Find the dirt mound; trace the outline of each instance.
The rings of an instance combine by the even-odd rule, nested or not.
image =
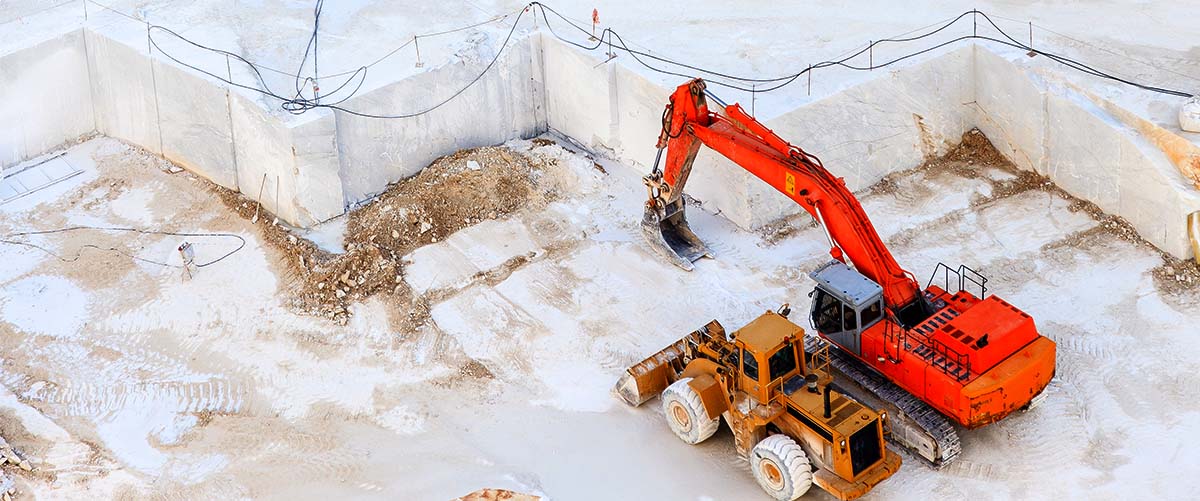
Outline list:
[[[977,164],[998,166],[1010,164],[1008,159],[1002,155],[979,129],[971,129],[962,136],[959,144],[942,156],[932,161],[933,163],[942,162],[965,162],[969,164]]]
[[[1179,294],[1200,289],[1200,265],[1194,260],[1182,260],[1163,254],[1164,264],[1154,269],[1153,274],[1157,286],[1163,291],[1169,294]]]
[[[540,497],[517,493],[508,490],[488,488],[479,490],[458,498],[452,501],[536,501],[541,499]]]
[[[397,258],[418,246],[439,241],[460,229],[485,219],[492,219],[513,212],[530,197],[532,165],[526,156],[503,147],[488,147],[462,151],[440,159],[416,176],[392,185],[382,196],[351,214],[348,224],[346,242],[347,247],[373,245]]]
[[[524,154],[505,147],[484,147],[461,151],[439,159],[415,176],[395,183],[374,200],[350,213],[347,225],[344,254],[333,254],[294,234],[271,217],[260,215],[258,225],[269,245],[281,251],[288,268],[294,306],[303,311],[343,323],[350,317],[346,307],[352,302],[378,294],[390,294],[408,314],[401,322],[413,327],[423,322],[428,310],[422,299],[413,297],[403,279],[402,257],[418,247],[443,240],[456,231],[483,220],[504,217],[540,198],[533,188],[532,175],[538,161]],[[248,220],[254,217],[256,204],[235,192],[217,189],[226,204]]]

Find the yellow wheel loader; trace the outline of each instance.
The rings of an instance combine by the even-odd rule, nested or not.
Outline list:
[[[697,445],[717,432],[722,415],[733,432],[737,453],[747,459],[759,485],[776,500],[790,501],[801,496],[815,484],[843,501],[858,498],[900,469],[901,458],[885,447],[886,414],[867,407],[831,387],[827,348],[811,354],[804,351],[804,330],[786,318],[790,310],[786,304],[777,312],[769,311],[730,335],[716,319],[628,369],[613,389],[622,400],[635,407],[659,395],[668,426],[684,442]]]

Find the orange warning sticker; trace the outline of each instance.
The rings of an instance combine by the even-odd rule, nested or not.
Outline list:
[[[785,191],[790,195],[795,195],[796,187],[795,178],[793,174],[785,172]]]

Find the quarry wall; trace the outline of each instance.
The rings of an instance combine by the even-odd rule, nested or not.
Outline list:
[[[534,136],[546,130],[538,80],[532,60],[535,37],[512,42],[493,69],[455,99],[432,111],[412,118],[394,120],[366,118],[340,111],[334,111],[344,194],[349,203],[368,199],[381,192],[391,182],[414,175],[437,158],[468,147],[498,144],[514,138]],[[449,97],[482,72],[487,61],[460,61],[434,68],[355,97],[344,105],[349,109],[391,114],[421,111]]]
[[[975,121],[976,110],[969,105],[973,94],[972,78],[962,78],[963,73],[972,71],[972,48],[967,46],[910,68],[884,73],[882,77],[815,101],[765,122],[769,128],[822,158],[829,170],[845,178],[854,191],[870,186],[888,173],[917,166],[929,155],[945,153]],[[638,177],[649,172],[654,160],[663,110],[673,89],[662,87],[619,64],[606,63],[603,54],[584,53],[552,37],[541,37],[545,62],[547,124],[552,128],[637,170]],[[686,191],[710,210],[717,211],[743,228],[753,228],[799,211],[798,207],[753,176],[711,150],[700,149]]]
[[[21,97],[0,103],[0,165],[12,165],[47,152],[92,131],[118,138],[154,152],[221,186],[242,192],[291,225],[309,226],[344,213],[346,209],[383,191],[388,183],[412,175],[438,157],[469,147],[500,143],[516,137],[531,137],[546,130],[539,67],[531,61],[536,37],[512,43],[492,71],[456,99],[427,114],[404,120],[380,120],[327,109],[313,109],[299,117],[281,117],[266,110],[254,93],[230,88],[218,80],[176,65],[148,47],[143,34],[82,29],[0,57],[0,95]],[[361,94],[343,105],[349,109],[403,113],[447,97],[480,72],[487,62],[459,60]],[[224,75],[224,59],[199,66]]]
[[[880,77],[817,100],[765,122],[772,130],[819,157],[828,170],[844,178],[849,189],[856,191],[869,187],[890,173],[919,166],[926,158],[946,153],[975,122],[975,110],[967,104],[973,99],[971,47],[964,47],[913,66],[882,72]],[[698,168],[714,171],[738,171],[738,183],[746,185],[743,196],[753,204],[739,203],[739,197],[724,202],[723,213],[732,215],[731,219],[744,227],[758,227],[781,215],[799,212],[795,204],[764,187],[763,183],[721,157],[710,153],[698,158]]]
[[[86,43],[81,31],[76,31],[63,36],[40,42],[26,49],[0,55],[0,123],[0,167],[12,165],[40,155],[61,144],[97,130],[90,83]]]
[[[1045,175],[1070,194],[1094,203],[1107,213],[1123,217],[1148,241],[1171,255],[1184,258],[1193,253],[1188,236],[1188,215],[1200,209],[1200,192],[1192,182],[1183,176],[1180,163],[1200,162],[1200,151],[1189,142],[1134,115],[1111,102],[1078,88],[1046,79],[986,49],[975,46],[975,104],[979,110],[977,125],[1001,152],[1019,167]]]
[[[93,131],[119,138],[159,154],[224,187],[240,191],[292,225],[309,226],[335,216],[383,191],[390,182],[412,175],[438,157],[463,148],[493,144],[554,130],[633,168],[618,175],[642,176],[652,165],[662,112],[670,91],[601,54],[584,53],[539,32],[514,42],[487,75],[456,99],[427,114],[404,120],[380,120],[318,108],[298,117],[282,117],[264,107],[277,105],[160,58],[132,36],[124,38],[86,27],[0,57],[0,94],[21,97],[0,103],[0,165],[16,164]],[[1200,158],[1195,146],[1088,92],[1040,78],[1037,73],[977,45],[968,45],[823,97],[765,121],[767,126],[818,156],[854,190],[866,188],[890,172],[915,167],[927,158],[945,153],[968,129],[977,126],[1019,167],[1047,175],[1065,190],[1131,222],[1146,239],[1178,258],[1192,254],[1186,216],[1200,210],[1200,194],[1181,173],[1182,165]],[[799,210],[754,177],[709,151],[701,150],[687,191],[708,210],[720,213],[743,228],[755,228]],[[344,104],[347,108],[378,113],[407,113],[442,100],[483,70],[489,57],[454,61],[363,93]]]

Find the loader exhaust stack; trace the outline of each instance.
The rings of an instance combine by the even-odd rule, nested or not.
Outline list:
[[[684,201],[681,197],[673,202],[664,205],[653,200],[647,203],[641,225],[644,238],[656,252],[665,257],[684,270],[690,271],[694,269],[693,262],[703,257],[713,257],[705,244],[691,231],[686,218]]]
[[[826,387],[823,392],[823,396],[824,416],[826,419],[830,418],[832,414],[831,410],[831,401],[830,392],[828,387]]]

